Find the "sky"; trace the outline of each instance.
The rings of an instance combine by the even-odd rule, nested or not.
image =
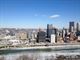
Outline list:
[[[68,27],[68,25],[70,21],[79,22],[80,20],[80,0],[0,0],[0,27],[3,28],[46,28],[47,26],[47,24],[53,24],[54,27],[62,28],[64,27]]]

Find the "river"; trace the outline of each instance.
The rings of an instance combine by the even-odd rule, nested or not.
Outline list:
[[[16,52],[10,51],[6,52],[5,50],[5,52],[1,51],[0,52],[2,52],[2,54],[0,54],[0,60],[51,60],[52,58],[52,60],[56,59],[57,56],[62,56],[60,55],[67,56],[75,57],[76,55],[80,55],[80,49],[68,50],[56,50],[58,51],[54,50],[47,50],[43,49],[45,50],[32,50],[18,51],[14,51]]]

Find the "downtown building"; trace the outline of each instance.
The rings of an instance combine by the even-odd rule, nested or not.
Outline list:
[[[74,34],[75,30],[75,22],[73,21],[71,22],[69,22],[69,32],[73,32]]]
[[[44,42],[45,44],[46,40],[46,32],[41,30],[40,28],[39,31],[37,34],[37,39],[36,41],[37,43]]]
[[[80,30],[80,22],[77,22],[76,27],[76,31],[79,32]]]
[[[80,42],[80,22],[77,22],[76,27],[76,34],[78,42]]]
[[[47,40],[51,43],[56,43],[57,41],[57,29],[52,27],[54,26],[51,24],[47,24]]]

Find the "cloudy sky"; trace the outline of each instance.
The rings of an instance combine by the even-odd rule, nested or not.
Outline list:
[[[0,27],[6,27],[15,28],[13,27],[18,28],[40,28],[38,27],[42,28],[46,28],[46,25],[49,24],[53,24],[53,26],[61,28],[63,27],[67,27],[69,22],[69,21],[73,21],[78,22],[80,21],[80,0],[0,0]]]

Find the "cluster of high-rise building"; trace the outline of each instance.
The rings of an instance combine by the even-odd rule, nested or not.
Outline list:
[[[0,29],[0,41],[7,39],[5,40],[12,40],[10,41],[15,40],[13,41],[18,40],[19,40],[29,43],[73,43],[80,42],[80,23],[78,22],[76,23],[72,21],[73,22],[69,22],[69,28],[65,28],[61,29],[55,27],[51,24],[47,24],[47,29],[40,29],[42,28],[36,29],[14,29],[16,28],[12,29],[7,28],[9,29],[6,28],[2,29]]]
[[[57,43],[74,43],[79,42],[80,38],[80,23],[78,23],[80,22],[76,23],[72,21],[73,22],[69,22],[69,28],[58,29],[58,28],[53,27],[53,25],[51,24],[47,24],[47,27],[46,32],[40,30],[38,33],[37,37],[37,41],[40,42],[44,42]]]

